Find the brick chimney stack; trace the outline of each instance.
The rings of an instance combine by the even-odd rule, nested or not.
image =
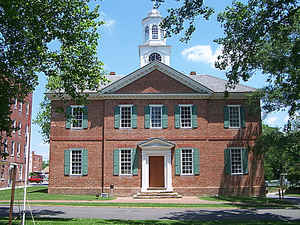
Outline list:
[[[110,72],[110,75],[116,75],[116,73],[114,72]]]
[[[190,74],[191,75],[196,75],[196,72],[195,71],[191,71]]]

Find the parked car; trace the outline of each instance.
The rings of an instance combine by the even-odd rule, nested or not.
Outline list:
[[[42,183],[43,182],[43,178],[40,176],[31,176],[28,180],[29,182]]]

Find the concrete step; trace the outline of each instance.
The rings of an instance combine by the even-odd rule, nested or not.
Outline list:
[[[133,196],[133,198],[138,199],[152,199],[169,198],[181,198],[182,196],[175,192],[170,192],[170,191],[168,192],[140,192]]]

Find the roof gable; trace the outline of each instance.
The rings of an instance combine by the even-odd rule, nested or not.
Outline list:
[[[198,82],[183,74],[164,64],[158,61],[154,61],[126,76],[114,82],[102,89],[103,94],[121,93],[124,91],[129,94],[129,88],[126,89],[125,87],[131,84],[134,85],[133,82],[137,81],[150,74],[154,71],[159,71],[160,73],[155,75],[159,76],[163,75],[171,79],[175,82],[180,83],[183,88],[189,93],[193,93],[208,94],[212,93],[213,91]],[[141,87],[139,90],[142,93],[155,93],[155,91],[159,93],[168,93],[166,89],[155,90],[155,88],[151,89],[144,87],[143,91]],[[170,87],[169,90],[170,92]]]

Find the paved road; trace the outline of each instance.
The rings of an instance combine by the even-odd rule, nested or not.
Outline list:
[[[164,208],[128,208],[106,207],[77,207],[55,206],[32,206],[33,214],[37,217],[67,218],[92,218],[113,219],[136,220],[157,220],[162,219],[185,220],[219,220],[223,219],[238,220],[276,220],[291,221],[296,220],[300,221],[300,209],[280,209],[258,210],[230,209],[184,209],[172,208],[168,209]],[[8,216],[9,208],[8,206],[0,206],[0,217]],[[14,213],[18,213],[19,208],[15,207]]]

